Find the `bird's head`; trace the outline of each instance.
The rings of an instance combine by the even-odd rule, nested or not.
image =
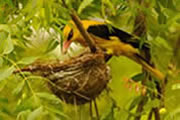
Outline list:
[[[77,34],[76,36],[74,33],[78,34],[77,33],[79,32],[77,30],[76,32],[76,27],[72,21],[71,21],[64,27],[63,32],[63,45],[62,52],[65,53],[66,53],[72,42],[76,41]]]
[[[79,31],[76,26],[74,22],[73,21],[69,21],[69,23],[64,27],[63,32],[64,39],[63,40],[63,46],[62,50],[64,54],[66,53],[72,42],[76,42],[81,44],[82,46],[86,46],[86,43],[84,39]],[[82,20],[81,22],[85,30],[87,30],[89,27],[90,26],[94,25],[103,24],[103,22],[94,21],[90,20]]]

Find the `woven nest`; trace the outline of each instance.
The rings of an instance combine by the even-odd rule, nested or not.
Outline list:
[[[22,71],[29,71],[37,75],[40,75],[44,77],[49,79],[48,85],[52,92],[62,100],[66,102],[66,103],[77,104],[77,105],[82,104],[89,102],[94,99],[106,88],[107,84],[111,78],[110,71],[109,67],[105,64],[104,57],[105,56],[101,53],[96,53],[94,54],[90,53],[86,53],[63,62],[61,61],[52,61],[47,63],[37,62],[21,70]]]

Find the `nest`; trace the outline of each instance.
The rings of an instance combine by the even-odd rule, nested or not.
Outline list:
[[[101,53],[96,53],[94,54],[90,53],[86,53],[63,62],[61,61],[52,61],[47,63],[37,62],[25,68],[21,69],[21,71],[28,71],[34,74],[43,76],[44,77],[48,79],[49,79],[48,85],[51,91],[62,100],[66,102],[66,103],[77,104],[77,105],[84,104],[93,100],[107,87],[107,84],[111,78],[110,71],[109,67],[106,64],[104,60],[104,55]]]

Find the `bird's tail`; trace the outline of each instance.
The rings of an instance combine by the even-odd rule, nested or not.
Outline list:
[[[126,56],[128,57],[138,63],[138,64],[142,65],[143,68],[154,75],[156,77],[161,80],[164,80],[165,78],[164,74],[158,70],[158,69],[154,67],[145,60],[141,55],[137,54],[136,54],[132,56]]]

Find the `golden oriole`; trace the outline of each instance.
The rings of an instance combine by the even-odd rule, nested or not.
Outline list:
[[[96,45],[99,47],[104,51],[106,51],[107,54],[112,55],[118,56],[123,55],[135,61],[143,66],[143,68],[152,73],[157,77],[162,80],[164,80],[164,75],[159,71],[151,66],[139,53],[138,49],[136,49],[140,47],[140,40],[136,39],[138,38],[134,36],[117,28],[113,27],[109,27],[106,23],[97,21],[89,20],[83,20],[81,21],[85,30],[87,30],[87,31],[93,39]],[[64,39],[63,44],[63,53],[67,53],[66,52],[72,42],[77,42],[84,46],[87,46],[87,44],[83,37],[73,22],[71,20],[70,24],[67,24],[63,30]],[[143,49],[149,50],[149,45],[147,44],[143,44],[142,46],[142,50]]]

